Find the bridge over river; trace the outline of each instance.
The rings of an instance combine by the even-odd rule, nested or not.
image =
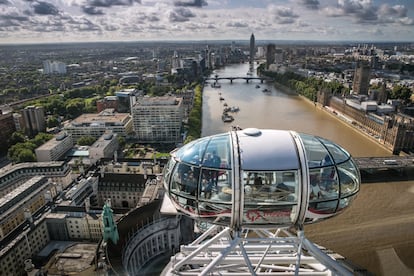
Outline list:
[[[354,157],[354,159],[361,171],[362,170],[374,170],[395,169],[410,168],[414,168],[414,156],[389,156],[387,157]]]
[[[362,182],[374,182],[405,181],[414,179],[414,156],[388,156],[386,157],[355,157],[353,158],[357,164],[360,170],[361,174]]]
[[[214,76],[216,77],[211,77],[205,78],[205,81],[212,80],[214,80],[216,84],[219,80],[230,80],[230,83],[233,83],[233,80],[242,79],[242,80],[246,80],[247,83],[252,80],[260,80],[261,84],[262,83],[265,81],[272,81],[272,79],[265,77],[255,77],[249,76],[231,77],[222,77]]]

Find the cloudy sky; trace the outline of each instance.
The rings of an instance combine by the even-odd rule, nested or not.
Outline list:
[[[249,39],[251,33],[255,34],[257,40],[335,40],[382,41],[414,41],[414,0],[0,0],[0,43],[61,42],[88,41],[125,41],[174,40]]]

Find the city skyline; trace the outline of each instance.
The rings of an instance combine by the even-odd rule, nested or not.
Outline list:
[[[205,0],[82,0],[57,1],[45,0],[0,0],[0,43],[35,43],[121,41],[182,40],[247,40],[252,32],[258,40],[370,41],[374,42],[391,41],[414,41],[414,2],[407,0],[340,0],[336,1],[322,0],[306,0],[240,1],[230,0],[226,2]]]

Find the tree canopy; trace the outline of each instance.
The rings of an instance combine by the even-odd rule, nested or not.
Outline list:
[[[398,86],[394,86],[389,96],[390,96],[391,99],[398,99],[402,100],[405,104],[409,103],[411,101],[410,99],[412,94],[412,90],[408,87],[404,86],[402,86],[396,85]]]
[[[36,158],[34,153],[35,149],[49,140],[53,138],[53,135],[45,133],[40,133],[36,135],[33,139],[28,140],[27,141],[25,137],[23,141],[21,141],[22,136],[17,131],[11,136],[14,137],[15,141],[19,140],[20,142],[17,142],[9,148],[8,153],[8,158],[12,161],[16,163],[25,162],[35,162]]]
[[[201,92],[202,90],[200,85],[197,85],[194,90],[195,91],[193,108],[192,109],[189,115],[188,122],[188,127],[187,125],[188,130],[186,139],[184,143],[187,143],[195,139],[197,139],[201,136],[202,120],[201,122],[202,108],[202,94]]]
[[[77,144],[83,146],[89,146],[93,144],[97,139],[91,136],[84,136],[80,137],[77,141]]]

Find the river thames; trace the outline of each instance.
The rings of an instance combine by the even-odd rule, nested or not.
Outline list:
[[[244,80],[234,80],[232,85],[228,80],[220,80],[221,88],[216,88],[206,85],[203,94],[203,120],[202,137],[228,131],[232,125],[237,125],[243,128],[251,127],[262,128],[292,130],[320,136],[331,140],[346,148],[354,156],[383,156],[390,155],[390,152],[380,147],[376,143],[325,112],[316,107],[311,103],[298,96],[286,94],[277,89],[271,84],[261,83],[257,79],[248,83]],[[248,64],[231,65],[220,70],[214,72],[221,77],[230,76],[246,76]],[[230,123],[224,123],[221,118],[224,103],[230,106],[238,106],[240,111],[231,115],[236,119]],[[266,88],[271,92],[262,92]],[[225,100],[220,101],[220,95]],[[256,85],[261,86],[256,89]]]
[[[414,214],[414,184],[410,181],[380,182],[361,185],[361,190],[353,204],[342,214],[332,219],[311,225],[305,226],[305,235],[313,241],[338,253],[354,263],[377,275],[414,275]],[[202,137],[228,131],[233,126],[291,130],[317,135],[328,139],[344,147],[355,157],[376,156],[389,156],[391,153],[353,128],[317,107],[312,103],[298,96],[287,94],[277,89],[270,83],[261,83],[257,79],[248,83],[244,80],[234,80],[232,84],[227,80],[219,80],[220,88],[214,88],[206,84],[203,93]],[[248,70],[248,63],[228,66],[214,71],[213,76],[217,74],[220,77],[245,77]],[[235,106],[240,107],[239,111],[231,114],[234,118],[234,122],[224,123],[221,118],[225,103],[230,107]],[[262,92],[266,88],[270,92]]]

